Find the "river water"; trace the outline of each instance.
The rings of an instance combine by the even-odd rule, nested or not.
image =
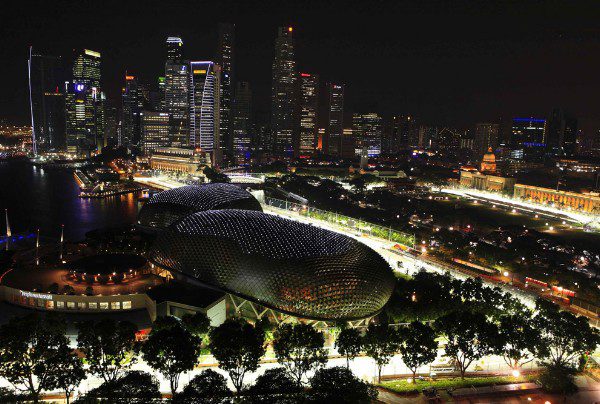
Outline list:
[[[0,222],[0,234],[5,234],[4,209],[8,209],[9,221],[13,233],[29,231],[34,231],[39,228],[42,237],[58,238],[60,234],[60,226],[64,224],[65,239],[71,241],[83,240],[86,232],[97,228],[116,226],[128,223],[134,223],[138,210],[138,198],[141,194],[129,194],[100,199],[84,199],[78,197],[79,189],[71,171],[62,169],[44,169],[33,166],[26,162],[13,161],[9,162],[0,162],[0,207],[2,215]]]

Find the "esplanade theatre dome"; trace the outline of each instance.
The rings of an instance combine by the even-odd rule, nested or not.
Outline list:
[[[197,212],[180,219],[160,233],[149,255],[152,262],[160,267],[189,276],[208,286],[254,302],[269,308],[298,317],[319,320],[353,320],[369,317],[379,312],[388,301],[394,289],[395,277],[387,262],[377,253],[365,245],[347,236],[306,224],[251,210],[238,210],[234,209]]]
[[[236,209],[262,211],[260,204],[249,192],[235,185],[223,183],[210,183],[197,186],[185,186],[160,192],[152,196],[143,206],[138,215],[138,225],[144,228],[159,229],[165,228],[178,219],[195,212],[224,209]]]

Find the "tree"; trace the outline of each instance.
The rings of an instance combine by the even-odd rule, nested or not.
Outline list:
[[[337,338],[335,344],[338,353],[345,356],[347,361],[347,368],[349,368],[349,361],[353,359],[359,355],[363,347],[362,336],[359,330],[355,328],[343,328]]]
[[[137,360],[134,351],[136,344],[136,339],[135,334],[137,330],[134,324],[125,321],[117,322],[111,319],[104,319],[97,322],[87,321],[79,324],[79,330],[77,339],[78,349],[84,354],[91,373],[102,377],[105,382],[114,381],[126,371]]]
[[[50,364],[55,370],[51,376],[52,384],[56,387],[61,388],[65,393],[66,403],[69,404],[71,395],[86,377],[86,375],[82,361],[67,344],[65,344],[59,348],[57,352]]]
[[[496,354],[502,356],[507,365],[513,369],[517,369],[534,360],[534,353],[538,344],[539,334],[535,327],[528,311],[524,311],[520,314],[501,316],[498,326],[499,338],[499,344],[495,349]]]
[[[552,365],[545,368],[541,373],[539,377],[539,382],[544,390],[549,393],[555,393],[567,395],[575,393],[578,389],[574,379],[575,372],[574,368]]]
[[[227,386],[226,378],[212,369],[207,369],[192,379],[185,387],[182,392],[175,396],[173,402],[177,404],[209,404],[217,402],[231,395],[231,393]]]
[[[364,192],[366,185],[366,183],[362,176],[358,176],[349,180],[349,185],[353,188],[354,192],[359,193],[360,193]]]
[[[287,369],[279,367],[266,370],[263,374],[258,377],[255,383],[249,390],[250,395],[258,402],[265,402],[271,397],[275,403],[278,397],[283,396],[292,397],[296,396],[303,391],[303,390],[289,374],[286,370]]]
[[[464,379],[465,373],[472,362],[492,353],[494,347],[498,342],[498,331],[495,325],[488,321],[484,315],[480,313],[473,313],[469,311],[454,311],[440,318],[435,321],[435,328],[441,333],[445,335],[447,340],[445,348],[445,355],[454,359],[455,363],[458,367],[462,378]]]
[[[252,326],[244,320],[238,319],[230,319],[212,330],[209,335],[210,339],[209,348],[212,354],[219,363],[219,367],[228,373],[238,395],[241,391],[243,387],[243,380],[246,373],[255,371],[258,367],[259,362],[261,358],[265,353],[265,334],[261,328]]]
[[[75,404],[89,404],[101,402],[125,404],[145,404],[155,402],[162,402],[159,387],[159,383],[153,375],[142,371],[128,371],[118,378],[110,381],[106,381],[98,387],[90,391],[84,396],[78,399]]]
[[[180,375],[184,372],[192,370],[197,362],[200,351],[200,339],[192,334],[180,324],[169,328],[162,328],[157,331],[152,331],[141,349],[144,361],[153,369],[161,373],[169,382],[171,392],[174,397],[178,387]]]
[[[431,363],[436,359],[438,350],[438,345],[435,340],[436,336],[435,332],[431,327],[420,322],[412,322],[409,326],[399,331],[400,343],[399,349],[402,359],[405,364],[411,371],[413,375],[413,383],[415,382],[416,372],[419,367]]]
[[[186,314],[182,316],[181,320],[185,327],[194,335],[200,337],[204,335],[208,332],[210,325],[210,321],[205,313],[199,312],[193,314]]]
[[[537,313],[533,321],[535,327],[538,333],[538,338],[535,350],[536,356],[540,359],[545,359],[549,365],[564,368],[572,367],[580,356],[588,352],[594,351],[600,342],[600,337],[597,331],[592,328],[585,317],[575,315],[566,311],[560,311],[558,305],[539,299],[536,303]]]
[[[311,387],[311,401],[321,403],[327,402],[342,403],[369,403],[374,402],[378,395],[377,390],[372,386],[358,379],[348,368],[340,367],[333,367],[318,370],[310,381]]]
[[[24,317],[11,319],[8,323],[0,327],[0,376],[3,377],[17,389],[28,392],[35,403],[39,402],[40,393],[44,390],[56,388],[55,378],[57,370],[55,364],[59,361],[57,357],[68,347],[68,340],[65,336],[64,323],[59,316],[48,315],[42,318],[34,313]]]
[[[221,172],[217,171],[210,167],[206,166],[203,168],[203,172],[207,179],[212,183],[228,183],[230,182],[230,178],[226,175]]]
[[[318,369],[319,367],[324,366],[327,361],[327,352],[324,348],[324,337],[322,333],[316,330],[310,325],[300,323],[295,325],[289,324],[284,324],[278,327],[274,335],[273,348],[276,356],[279,363],[283,365],[295,381],[298,386],[302,386],[302,379],[309,371]]]
[[[396,331],[386,325],[382,325],[370,324],[367,329],[363,341],[365,353],[375,361],[378,371],[378,382],[381,382],[381,373],[383,366],[389,363],[391,359],[399,350],[399,345]]]

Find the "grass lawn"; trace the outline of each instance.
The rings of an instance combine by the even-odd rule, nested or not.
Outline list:
[[[417,390],[420,391],[425,388],[434,387],[438,389],[457,388],[469,387],[473,386],[475,387],[516,383],[530,382],[536,375],[522,375],[518,377],[510,376],[476,377],[466,378],[463,381],[460,377],[454,378],[440,379],[432,381],[425,381],[417,380],[416,383],[409,383],[406,379],[402,380],[383,381],[380,385],[392,391],[403,393],[409,392]]]

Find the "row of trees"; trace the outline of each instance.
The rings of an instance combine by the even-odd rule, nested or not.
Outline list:
[[[179,389],[181,375],[195,368],[202,349],[208,349],[229,377],[237,395],[256,393],[257,386],[250,388],[244,383],[248,374],[257,370],[270,342],[280,368],[261,379],[265,386],[285,379],[295,386],[294,391],[303,391],[308,382],[314,390],[315,377],[322,377],[328,358],[324,334],[306,324],[282,324],[272,332],[268,323],[262,322],[253,325],[241,319],[231,319],[212,329],[204,314],[188,315],[181,319],[166,317],[157,319],[146,341],[136,342],[136,328],[132,323],[107,320],[80,323],[77,339],[77,354],[69,346],[63,319],[54,312],[42,317],[35,314],[11,321],[0,328],[0,375],[37,402],[42,391],[63,390],[68,397],[89,374],[104,380],[103,386],[89,393],[99,395],[121,391],[115,386],[150,377],[128,371],[140,358],[168,381],[174,397]],[[539,300],[534,312],[498,290],[485,287],[478,280],[456,281],[444,275],[418,274],[411,280],[399,280],[415,288],[396,292],[411,295],[410,302],[416,306],[406,310],[424,317],[435,315],[435,320],[424,322],[417,319],[406,325],[371,324],[366,330],[342,328],[335,342],[338,352],[345,357],[349,368],[350,361],[363,353],[374,360],[380,377],[382,369],[397,354],[415,376],[419,368],[433,362],[438,355],[438,340],[445,344],[445,355],[451,358],[463,377],[471,364],[487,355],[495,354],[503,357],[509,366],[516,369],[535,359],[545,362],[551,369],[566,370],[575,368],[587,353],[594,350],[600,341],[598,333],[590,327],[586,319],[558,309],[556,305]],[[434,295],[420,284],[424,282],[447,297],[444,307],[435,303]],[[347,369],[345,376],[338,370],[336,374],[341,377],[354,378],[351,384],[368,395],[372,394]],[[418,308],[421,298],[434,307]],[[187,391],[199,389],[197,380]]]

